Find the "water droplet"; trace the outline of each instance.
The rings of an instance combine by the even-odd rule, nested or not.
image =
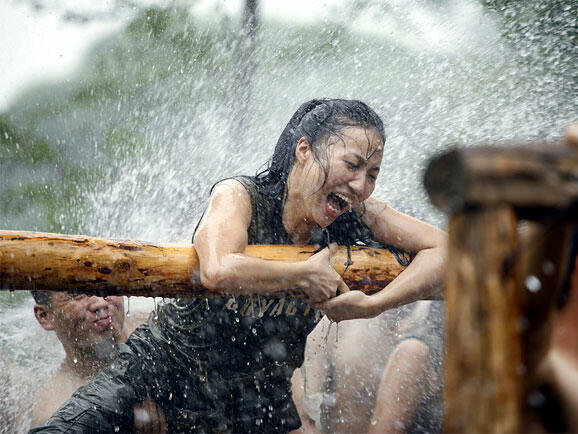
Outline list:
[[[73,363],[76,363],[74,364],[78,363],[78,362],[77,358],[73,358]]]
[[[555,266],[552,261],[546,260],[542,265],[542,269],[544,273],[545,274],[549,276],[553,274],[555,271]]]
[[[525,285],[528,290],[533,293],[534,293],[538,292],[541,288],[541,282],[536,276],[532,275],[526,277],[525,281]]]
[[[231,341],[234,342],[236,341],[236,337],[235,336],[231,336]]]
[[[115,426],[114,428],[114,432],[119,432],[120,430],[120,426]]]
[[[130,296],[127,296],[127,304],[126,313],[126,317],[129,317],[130,315]]]
[[[539,408],[543,407],[546,401],[546,398],[543,393],[542,393],[538,391],[534,391],[529,395],[528,400],[530,407],[535,408]]]

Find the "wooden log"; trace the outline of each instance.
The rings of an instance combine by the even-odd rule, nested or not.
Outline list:
[[[519,296],[515,263],[511,260],[515,256],[517,245],[517,222],[513,208],[504,205],[475,210],[465,210],[451,216],[449,228],[449,249],[445,295],[446,305],[446,339],[445,384],[444,397],[445,403],[444,428],[447,432],[512,433],[520,431],[521,398],[521,341],[519,327]]]
[[[424,185],[433,203],[442,210],[449,213],[471,206],[484,206],[505,203],[515,207],[520,218],[539,219],[553,210],[560,210],[568,208],[578,201],[578,148],[546,143],[537,145],[497,147],[484,146],[451,150],[432,159],[428,166],[424,176]],[[572,218],[577,218],[574,210]]]
[[[558,224],[552,228],[540,223],[534,223],[521,234],[520,247],[520,256],[521,270],[519,288],[523,319],[522,328],[523,348],[529,350],[524,352],[523,362],[527,373],[525,381],[528,381],[549,349],[553,324],[553,319],[561,289],[567,276],[571,236],[571,226],[567,224]]]
[[[153,244],[136,241],[106,239],[83,236],[73,236],[45,233],[30,232],[0,231],[0,290],[32,290],[77,291],[101,295],[153,296],[158,297],[213,296],[225,295],[209,291],[200,285],[198,258],[193,245],[179,244]],[[351,248],[351,265],[347,267],[347,249],[343,245],[332,257],[331,264],[341,274],[350,288],[370,292],[381,289],[389,283],[404,269],[390,252],[386,250],[357,246]],[[251,245],[244,251],[247,255],[266,259],[292,262],[307,260],[314,252],[316,247],[305,245]]]
[[[546,225],[542,223],[533,223],[520,234],[520,257],[521,271],[519,288],[521,307],[520,327],[522,343],[523,386],[521,432],[536,432],[536,426],[564,426],[562,419],[563,408],[559,408],[554,411],[543,411],[551,405],[538,402],[535,397],[543,396],[541,390],[548,381],[544,372],[549,362],[548,357],[552,344],[552,336],[560,293],[568,272],[571,235],[571,228],[569,224]]]

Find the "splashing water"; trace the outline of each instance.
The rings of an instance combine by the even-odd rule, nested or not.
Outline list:
[[[547,25],[548,15],[531,1],[526,8],[505,2],[503,8],[488,8],[473,0],[438,2],[399,0],[390,2],[367,1],[361,6],[340,5],[325,19],[297,25],[279,20],[263,20],[252,58],[257,66],[250,78],[251,100],[242,102],[236,78],[237,17],[226,13],[217,17],[191,16],[187,11],[151,9],[135,17],[125,30],[97,44],[75,81],[38,87],[25,94],[0,119],[0,138],[6,146],[8,158],[0,157],[4,180],[0,193],[4,199],[0,214],[0,226],[9,229],[38,230],[146,240],[153,242],[188,242],[206,203],[211,184],[232,174],[253,174],[269,157],[279,134],[298,104],[314,97],[342,97],[366,100],[383,118],[388,136],[386,155],[375,195],[403,211],[441,225],[443,217],[428,204],[421,186],[421,172],[429,156],[456,143],[465,145],[513,139],[559,139],[563,126],[575,120],[576,64],[567,46],[575,10],[563,10],[549,33],[536,30]],[[50,373],[63,358],[59,343],[36,324],[30,298],[2,293],[0,297],[0,347],[5,358],[19,365],[38,369],[37,380]],[[240,116],[247,120],[242,132],[234,130]],[[347,329],[340,330],[339,342],[346,341]],[[384,319],[374,321],[378,330],[384,327]],[[531,19],[542,26],[530,26]]]

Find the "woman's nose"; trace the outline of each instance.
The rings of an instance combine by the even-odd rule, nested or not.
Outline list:
[[[361,197],[364,191],[366,186],[365,175],[361,170],[358,174],[357,172],[354,177],[350,180],[349,185],[350,187],[356,195],[357,197]]]

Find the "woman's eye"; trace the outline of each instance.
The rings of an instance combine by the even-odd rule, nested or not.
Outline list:
[[[346,164],[349,170],[353,171],[357,169],[359,167],[353,163],[346,161]]]

